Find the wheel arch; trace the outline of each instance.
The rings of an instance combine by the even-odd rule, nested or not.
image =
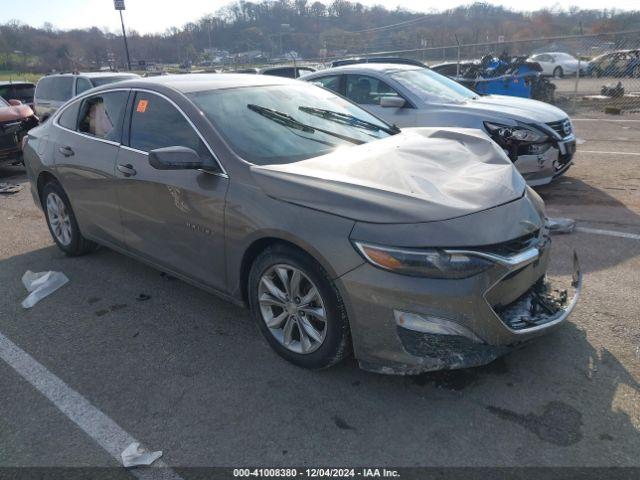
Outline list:
[[[50,182],[53,181],[60,183],[56,177],[51,172],[47,170],[42,170],[38,175],[36,185],[38,195],[41,205],[43,200],[42,197],[42,193],[45,185]]]
[[[248,283],[249,273],[254,262],[257,257],[268,248],[277,245],[287,246],[297,250],[308,256],[317,262],[327,273],[332,279],[338,276],[327,260],[314,248],[302,240],[274,232],[270,232],[252,240],[244,252],[240,261],[237,288],[241,299],[246,305],[248,302]]]

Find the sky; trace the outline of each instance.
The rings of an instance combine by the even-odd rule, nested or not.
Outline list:
[[[58,29],[84,28],[95,26],[117,33],[121,28],[118,14],[114,9],[112,0],[0,0],[0,24],[15,19],[38,28],[48,21]],[[135,30],[141,33],[162,32],[172,26],[181,26],[190,21],[194,21],[207,14],[212,14],[221,7],[229,3],[229,0],[125,0],[126,8],[124,15],[127,30]],[[602,0],[532,0],[487,0],[488,4],[503,5],[514,10],[527,10],[545,8],[568,8],[573,5],[578,5],[584,9],[601,9],[604,5]],[[437,11],[471,3],[473,0],[449,0],[445,2],[438,0],[359,0],[366,5],[380,4],[392,9],[398,6],[417,12]],[[640,9],[640,2],[636,0],[616,0],[613,5],[616,9],[625,10]]]

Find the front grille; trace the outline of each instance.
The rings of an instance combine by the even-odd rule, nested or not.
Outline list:
[[[502,243],[478,247],[473,247],[472,250],[485,252],[503,256],[510,256],[526,250],[538,244],[540,229],[538,229],[530,233],[514,239]]]
[[[0,131],[0,149],[12,149],[16,148],[17,144],[17,138],[15,133],[6,134]]]
[[[573,133],[571,124],[570,119],[566,118],[559,121],[547,123],[547,125],[557,133],[561,138],[565,138]]]

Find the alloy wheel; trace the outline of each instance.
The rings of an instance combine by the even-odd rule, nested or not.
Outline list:
[[[69,213],[62,199],[55,193],[51,192],[47,197],[46,202],[47,214],[53,234],[60,244],[67,246],[71,244],[72,238],[72,227]]]
[[[261,277],[258,288],[258,299],[261,315],[270,332],[278,342],[290,351],[300,354],[308,354],[317,350],[323,344],[327,330],[327,315],[323,300],[317,287],[300,269],[286,264],[277,264],[265,271]]]

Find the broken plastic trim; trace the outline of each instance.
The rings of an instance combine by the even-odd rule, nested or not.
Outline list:
[[[564,321],[571,313],[577,304],[582,288],[582,275],[577,254],[574,250],[573,257],[573,270],[571,286],[574,290],[573,297],[569,300],[568,291],[556,292],[551,291],[547,282],[536,285],[510,306],[501,311],[495,313],[510,331],[515,334],[527,334],[551,327]],[[527,323],[531,327],[514,328],[516,322]]]

